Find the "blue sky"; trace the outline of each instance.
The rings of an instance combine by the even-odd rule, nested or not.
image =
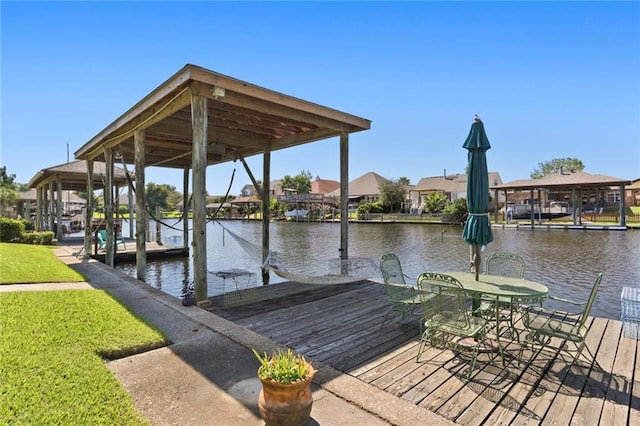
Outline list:
[[[586,165],[585,172],[632,180],[640,177],[640,2],[42,2],[1,2],[1,122],[0,163],[22,183],[27,183],[40,169],[63,163],[80,147],[188,62],[229,76],[371,120],[371,130],[350,136],[350,180],[372,171],[391,179],[407,176],[414,185],[423,177],[464,172],[467,155],[462,146],[476,113],[483,119],[492,148],[487,154],[489,170],[499,172],[504,182],[527,178],[540,163],[561,157],[577,157]],[[339,180],[339,141],[335,138],[272,153],[272,179],[305,171],[325,179]],[[208,167],[207,189],[211,195],[225,193],[233,168],[237,170],[231,193],[236,195],[250,180],[240,163]],[[182,172],[166,169],[147,169],[147,181],[182,187]],[[255,176],[261,176],[262,157],[247,159]]]

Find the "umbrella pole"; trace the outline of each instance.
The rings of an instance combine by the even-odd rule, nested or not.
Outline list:
[[[474,272],[475,266],[474,246],[475,245],[470,245],[469,248],[470,253],[470,257],[469,268],[470,272]]]
[[[479,279],[479,272],[481,264],[481,260],[480,247],[479,245],[474,245],[475,250],[474,261],[475,267],[474,265],[475,271],[475,280],[478,281]]]
[[[479,279],[479,273],[481,265],[480,245],[470,245],[470,268],[471,272],[475,272],[475,280],[478,281]]]

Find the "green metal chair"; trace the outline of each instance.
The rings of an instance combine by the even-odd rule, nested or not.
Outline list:
[[[106,243],[107,235],[107,234],[106,230],[102,229],[98,231],[97,235],[98,241],[98,249],[103,249]],[[126,250],[126,240],[121,236],[115,238],[116,246],[116,251],[118,246],[118,245],[122,244],[125,250]]]
[[[422,308],[423,312],[424,328],[416,360],[417,363],[423,353],[427,341],[433,346],[441,346],[451,349],[455,352],[461,352],[472,350],[472,360],[466,377],[468,381],[476,364],[477,355],[481,345],[485,344],[487,321],[481,317],[473,316],[468,307],[471,303],[471,299],[458,280],[451,276],[438,273],[423,273],[417,279],[418,290],[432,293],[433,297],[423,299]]]
[[[421,313],[415,313],[416,308],[421,307],[421,299],[417,287],[406,284],[405,277],[410,278],[403,273],[399,258],[393,253],[387,253],[381,256],[380,265],[380,269],[384,280],[386,293],[391,303],[391,309],[387,313],[382,323],[381,328],[394,314],[401,315],[403,320],[406,315],[414,315],[421,316]],[[421,321],[419,321],[420,330],[422,333]]]
[[[514,325],[514,318],[519,310],[519,301],[511,298],[504,298],[487,296],[483,296],[479,308],[475,312],[487,320],[495,322],[497,327],[501,321],[509,324],[509,328],[519,341],[520,337],[518,331]],[[484,273],[488,275],[497,275],[516,278],[514,279],[523,279],[525,270],[525,261],[520,255],[509,252],[494,252],[487,257],[485,264]]]
[[[525,271],[525,261],[520,255],[509,252],[493,252],[485,259],[485,273],[491,275],[497,275],[523,279]]]
[[[589,330],[586,323],[604,274],[600,273],[597,277],[586,302],[578,302],[554,296],[548,296],[552,299],[577,306],[585,306],[582,310],[576,313],[560,310],[551,310],[540,307],[530,307],[523,311],[523,324],[527,333],[519,352],[518,358],[521,363],[523,350],[529,345],[538,345],[544,348],[565,352],[575,360],[580,356],[582,350],[586,348],[591,358],[595,359],[593,355],[585,345],[585,341]]]

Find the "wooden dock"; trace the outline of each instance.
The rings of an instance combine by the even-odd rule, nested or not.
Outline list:
[[[369,281],[340,285],[311,285],[295,283],[284,283],[257,288],[245,305],[216,306],[220,299],[213,300],[208,310],[295,350],[315,361],[332,367],[458,423],[466,425],[521,424],[592,425],[640,425],[640,358],[637,340],[623,337],[621,321],[593,318],[587,346],[595,356],[596,362],[589,361],[584,354],[574,363],[555,352],[526,350],[521,365],[516,358],[520,346],[516,343],[507,344],[508,356],[504,367],[498,356],[493,364],[489,353],[481,353],[470,381],[465,382],[469,356],[428,346],[419,363],[415,361],[418,348],[418,325],[415,317],[402,320],[398,316],[381,327],[384,317],[390,307],[383,285]]]
[[[146,242],[146,254],[148,260],[179,257],[188,257],[189,253],[189,248],[177,247],[171,247],[159,244],[155,242]],[[136,245],[135,240],[126,240],[126,249],[123,249],[120,245],[114,256],[114,260],[116,263],[121,262],[131,262],[136,260]],[[99,250],[97,254],[92,254],[91,257],[101,262],[105,262],[105,250]]]
[[[188,257],[189,253],[189,248],[177,247],[162,245],[155,242],[146,242],[146,249],[147,259],[158,259],[174,257]],[[113,259],[116,263],[121,262],[135,262],[136,258],[136,241],[133,239],[125,238],[126,249],[119,243]],[[66,237],[61,241],[56,243],[74,248],[78,254],[83,250],[84,236],[74,236],[72,237]],[[96,245],[92,244],[90,257],[104,263],[106,253],[104,249],[100,249],[95,253]]]

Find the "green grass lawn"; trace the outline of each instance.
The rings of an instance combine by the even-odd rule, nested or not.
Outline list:
[[[88,425],[130,425],[149,424],[136,411],[131,397],[106,367],[104,358],[111,359],[163,346],[165,341],[164,336],[158,331],[143,323],[107,293],[100,290],[66,290],[62,291],[0,293],[0,420],[0,424],[51,425],[79,424]]]
[[[71,282],[86,281],[83,276],[67,266],[57,258],[50,248],[43,246],[23,244],[0,243],[0,284],[29,283],[54,282]]]

